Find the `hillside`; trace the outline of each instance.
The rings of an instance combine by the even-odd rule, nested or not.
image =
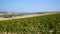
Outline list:
[[[17,19],[28,18],[34,17],[41,16],[47,15],[56,14],[56,12],[54,13],[55,12],[51,13],[46,13],[40,14],[38,13],[30,14],[18,16],[14,16],[5,18],[0,18],[0,21],[7,20]]]
[[[4,21],[0,21],[0,32],[5,33],[3,32],[7,33],[11,33],[14,34],[12,33],[19,34],[50,34],[48,33],[57,34],[55,33],[59,34],[60,32],[60,13],[56,13],[58,14],[54,14],[42,16],[33,17],[29,18],[17,19],[8,20]]]

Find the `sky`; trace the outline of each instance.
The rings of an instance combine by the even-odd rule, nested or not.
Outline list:
[[[15,12],[38,12],[51,11],[60,11],[60,0],[0,0],[0,11],[4,11]]]

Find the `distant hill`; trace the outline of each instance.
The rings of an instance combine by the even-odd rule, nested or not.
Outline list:
[[[0,17],[7,17],[18,16],[26,15],[33,14],[39,14],[50,13],[54,13],[54,11],[50,12],[41,12],[29,13],[25,13],[13,12],[1,11],[0,12]],[[60,13],[60,11],[55,11],[55,13]]]

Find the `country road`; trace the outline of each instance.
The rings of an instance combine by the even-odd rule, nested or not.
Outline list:
[[[0,21],[8,20],[17,19],[27,18],[34,17],[41,16],[53,14],[57,14],[55,13],[45,13],[43,14],[33,14],[21,16],[17,16],[9,18],[0,18]]]

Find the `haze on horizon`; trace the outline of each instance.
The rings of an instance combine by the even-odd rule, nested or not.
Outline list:
[[[50,11],[60,11],[60,0],[0,0],[0,11],[4,11],[15,12],[37,12]]]

